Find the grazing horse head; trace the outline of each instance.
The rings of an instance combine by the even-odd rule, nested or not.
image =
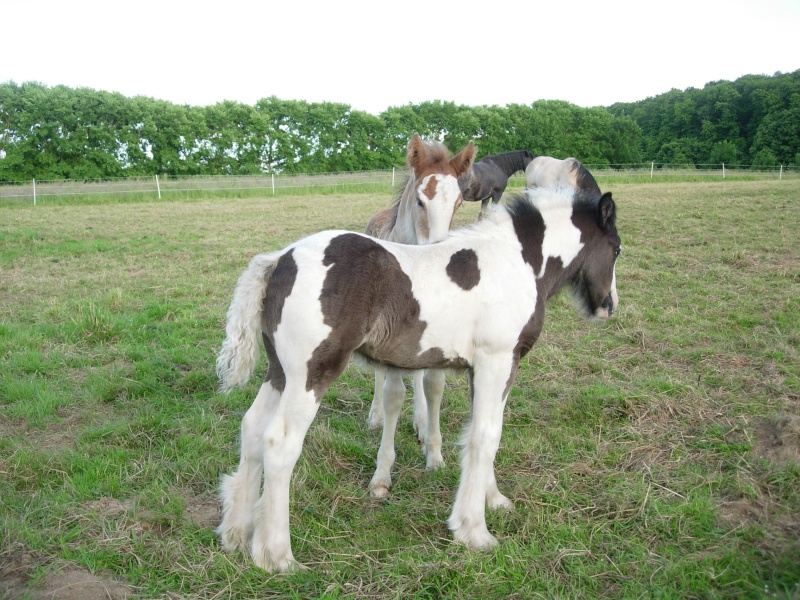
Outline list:
[[[416,132],[409,140],[406,161],[412,172],[405,187],[392,207],[378,213],[371,219],[365,230],[368,235],[408,244],[426,244],[440,241],[447,237],[456,211],[463,200],[457,179],[472,167],[476,151],[474,144],[471,140],[460,152],[451,158],[447,148],[438,141],[422,141]]]

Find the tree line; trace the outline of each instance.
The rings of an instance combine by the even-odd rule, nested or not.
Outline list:
[[[800,71],[772,76],[747,76],[733,82],[713,82],[701,89],[676,90],[635,103],[621,103],[606,107],[582,108],[563,101],[536,101],[529,105],[487,106],[470,107],[440,100],[392,107],[377,115],[355,110],[346,104],[265,98],[252,105],[226,101],[208,106],[177,105],[148,97],[127,97],[120,94],[86,88],[50,87],[37,83],[0,83],[0,182],[36,179],[85,179],[161,175],[169,176],[272,173],[315,173],[388,169],[403,164],[407,140],[414,131],[456,149],[475,139],[480,156],[519,149],[560,157],[575,156],[587,164],[615,166],[654,160],[665,163],[800,164]]]
[[[700,164],[704,163],[763,167],[781,164],[800,166],[800,70],[785,74],[765,75],[746,75],[734,81],[709,82],[702,89],[672,90],[662,95],[631,103],[617,103],[607,108],[615,117],[631,117],[642,131],[639,152],[648,160],[676,164]]]

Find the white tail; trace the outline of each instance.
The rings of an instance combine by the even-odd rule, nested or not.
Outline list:
[[[226,336],[216,362],[216,370],[220,383],[220,392],[228,393],[235,387],[240,387],[246,384],[250,377],[260,354],[261,335],[261,315],[268,282],[282,252],[256,255],[239,278],[235,288],[233,298],[227,313]]]

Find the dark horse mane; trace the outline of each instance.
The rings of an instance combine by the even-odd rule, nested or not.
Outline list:
[[[501,153],[484,157],[480,162],[488,162],[494,164],[509,176],[517,171],[524,170],[526,165],[525,158],[529,159],[528,162],[536,156],[527,150],[514,151]]]
[[[481,201],[481,215],[485,212],[489,203],[497,204],[506,188],[509,176],[518,171],[523,171],[536,156],[527,150],[518,150],[486,156],[474,164],[469,172],[458,179],[465,201]]]
[[[572,169],[575,173],[575,177],[578,187],[578,194],[580,198],[586,200],[599,199],[601,195],[600,189],[594,177],[579,160],[574,160]]]

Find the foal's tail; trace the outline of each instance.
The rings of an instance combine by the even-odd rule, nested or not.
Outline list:
[[[256,255],[239,278],[234,291],[233,298],[227,313],[226,336],[216,362],[216,371],[219,378],[221,392],[228,393],[235,387],[240,387],[246,384],[250,377],[260,354],[261,330],[261,317],[267,285],[280,257],[280,252]]]

